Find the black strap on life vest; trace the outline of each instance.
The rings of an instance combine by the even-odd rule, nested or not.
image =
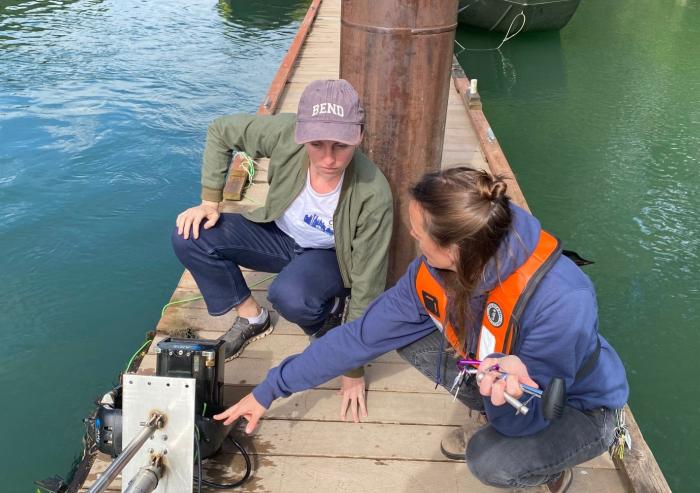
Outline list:
[[[580,380],[591,372],[594,368],[598,360],[601,348],[600,338],[596,337],[596,347],[593,353],[588,357],[575,376],[575,381]],[[581,267],[592,264],[595,262],[583,258],[574,251],[567,250],[563,250],[562,254],[574,262],[577,266]]]
[[[578,371],[575,376],[574,381],[578,381],[589,374],[595,367],[597,363],[600,354],[601,346],[600,337],[596,336],[596,347],[594,351],[586,360]]]
[[[562,250],[562,254],[567,257],[574,262],[577,266],[581,267],[595,263],[595,262],[582,258],[577,252],[569,250]]]
[[[539,285],[539,283],[558,260],[562,253],[562,248],[561,241],[555,237],[557,244],[555,249],[534,274],[519,297],[514,308],[507,331],[506,337],[506,341],[512,340],[511,348],[514,350],[519,345],[520,325],[520,320],[527,304]]]

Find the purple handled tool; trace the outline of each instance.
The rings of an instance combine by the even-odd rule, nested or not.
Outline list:
[[[529,412],[529,408],[506,392],[504,392],[504,397],[509,404],[516,409],[516,414],[521,414],[525,415]],[[482,362],[481,360],[463,359],[458,361],[457,366],[461,371],[466,371],[467,366],[479,366]],[[532,387],[522,384],[520,385],[521,389],[525,392],[533,396],[540,398],[542,397],[542,392]],[[492,365],[487,371],[500,371],[500,370],[498,365]],[[480,382],[484,375],[483,373],[479,374],[476,374],[477,383]],[[505,378],[508,374],[501,371],[501,378]],[[469,369],[470,374],[474,372]]]
[[[520,387],[525,394],[529,394],[530,398],[527,402],[523,403],[516,399],[506,392],[504,392],[504,398],[510,405],[516,409],[516,414],[527,414],[529,411],[527,404],[532,398],[537,398],[542,400],[543,415],[548,420],[558,419],[562,416],[566,399],[566,389],[563,379],[559,377],[553,377],[547,388],[543,390],[521,383]],[[461,372],[476,376],[477,384],[481,381],[485,375],[472,368],[467,368],[467,366],[479,366],[482,362],[478,360],[462,359],[457,362],[457,366]],[[497,364],[488,369],[488,371],[496,370],[501,374],[501,378],[505,378],[508,374],[500,370]]]
[[[457,364],[458,368],[463,369],[467,366],[469,365],[474,366],[478,366],[483,362],[479,360],[467,359],[462,359],[457,362]],[[493,366],[488,369],[490,370],[499,370],[499,366],[497,365],[493,365]]]

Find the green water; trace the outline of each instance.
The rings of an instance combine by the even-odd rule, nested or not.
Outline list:
[[[697,383],[700,315],[700,231],[697,213],[700,207],[700,1],[584,0],[569,25],[559,33],[522,34],[505,44],[500,52],[468,51],[458,57],[468,76],[478,78],[485,113],[504,150],[534,213],[571,248],[597,263],[585,269],[597,285],[602,333],[613,343],[625,363],[631,385],[630,406],[673,491],[698,491],[700,480],[700,431],[696,423],[700,415],[700,387]],[[497,47],[503,37],[461,28],[456,39],[467,48]]]
[[[256,110],[309,4],[286,0],[251,2],[245,0],[194,2],[183,0],[160,2],[133,0],[28,1],[0,0],[0,325],[4,347],[0,363],[0,492],[33,492],[32,481],[57,473],[65,475],[81,449],[82,419],[91,410],[93,400],[109,389],[146,332],[154,327],[182,271],[171,250],[169,237],[177,212],[199,200],[199,167],[208,122],[223,113]]]
[[[94,398],[109,388],[146,331],[152,329],[182,270],[169,249],[169,232],[176,214],[198,199],[199,166],[207,122],[221,113],[255,111],[309,3],[305,1],[144,2],[136,0],[0,0],[0,326],[5,354],[0,360],[0,421],[4,428],[0,449],[0,492],[33,492],[31,480],[68,471],[80,448],[81,418],[89,412]],[[696,0],[668,2],[583,0],[578,13],[562,33],[517,36],[498,53],[470,52],[459,55],[468,73],[478,77],[487,115],[536,214],[572,248],[598,262],[587,270],[598,285],[602,332],[615,344],[626,364],[632,386],[631,406],[674,491],[694,491],[700,481],[697,419],[698,397],[696,351],[698,344],[698,247],[696,211],[699,204],[700,72],[696,46],[700,43],[700,6]],[[457,39],[468,48],[496,46],[501,38],[462,29]]]

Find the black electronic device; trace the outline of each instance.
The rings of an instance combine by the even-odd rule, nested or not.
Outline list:
[[[198,431],[201,458],[204,459],[216,453],[229,432],[231,425],[226,426],[211,417],[224,410],[223,399],[225,361],[223,341],[219,340],[167,338],[157,344],[156,351],[157,358],[156,369],[157,376],[195,379],[195,425]],[[101,400],[94,415],[86,420],[88,435],[100,451],[115,458],[122,452],[122,387],[119,385],[106,394]]]
[[[196,414],[202,414],[204,407],[218,410],[223,407],[224,371],[225,361],[223,340],[187,339],[167,338],[158,343],[155,351],[157,359],[156,372],[157,376],[184,378],[194,378],[196,382],[195,404],[196,408]]]
[[[120,454],[122,449],[122,387],[119,385],[103,396],[98,405],[97,409],[92,417],[85,419],[87,436],[94,443],[98,450],[114,458]]]

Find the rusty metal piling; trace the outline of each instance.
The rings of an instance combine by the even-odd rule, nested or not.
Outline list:
[[[395,220],[390,257],[388,285],[392,285],[403,273],[407,265],[416,255],[415,244],[410,235],[407,210],[408,188],[426,172],[439,169],[441,163],[452,62],[454,37],[457,24],[458,0],[343,0],[341,15],[341,41],[340,76],[350,82],[358,91],[366,112],[366,127],[362,147],[365,152],[381,169],[389,181],[394,195]]]

